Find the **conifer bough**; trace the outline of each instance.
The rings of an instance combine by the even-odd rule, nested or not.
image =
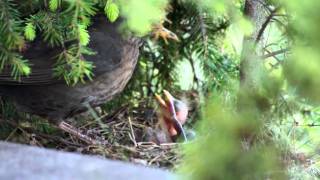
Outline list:
[[[93,75],[92,70],[94,67],[92,63],[84,59],[84,55],[91,55],[95,54],[87,46],[91,40],[87,29],[90,24],[90,18],[100,12],[104,12],[109,21],[113,22],[117,20],[119,16],[119,9],[117,4],[111,0],[106,1],[74,0],[65,0],[35,1],[28,1],[2,0],[0,3],[0,74],[6,68],[11,68],[11,77],[18,81],[24,76],[28,76],[32,71],[32,65],[21,54],[28,48],[28,44],[39,38],[53,47],[62,48],[62,52],[57,56],[57,62],[54,67],[54,75],[58,78],[63,78],[68,85],[73,85],[79,82],[85,82],[86,79],[92,79]],[[71,45],[66,46],[66,42],[75,42]]]

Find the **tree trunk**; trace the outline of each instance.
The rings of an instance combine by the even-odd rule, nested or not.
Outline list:
[[[243,47],[241,56],[240,71],[240,88],[244,88],[251,91],[257,91],[259,87],[262,69],[262,62],[259,57],[262,53],[261,48],[261,43],[257,42],[256,43],[257,39],[261,40],[261,37],[257,38],[261,29],[266,19],[266,14],[264,6],[266,0],[246,0],[245,3],[244,13],[246,17],[250,20],[253,26],[252,33],[248,36],[244,36]]]

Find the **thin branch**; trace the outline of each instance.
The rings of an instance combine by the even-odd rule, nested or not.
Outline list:
[[[275,22],[284,27],[287,27],[287,25],[279,19],[277,18],[272,18],[272,22]]]
[[[288,48],[284,48],[286,49],[282,49],[275,51],[271,52],[260,57],[263,59],[269,58],[270,57],[274,57],[278,55],[283,54],[291,50]]]
[[[206,25],[204,21],[202,12],[203,11],[199,10],[199,14],[198,17],[200,26],[201,34],[203,40],[204,46],[204,54],[206,58],[208,55],[208,37],[207,32]]]
[[[200,87],[199,80],[196,73],[196,70],[193,57],[192,58],[192,54],[188,53],[188,57],[187,58],[191,66],[193,74],[193,83],[196,83],[198,89]],[[194,86],[194,84],[191,85]]]
[[[296,126],[300,126],[299,127],[301,126],[308,127],[319,127],[320,125],[320,124],[316,124],[313,123],[309,124],[303,124],[299,125],[301,124],[296,124]]]
[[[130,138],[134,144],[135,147],[137,147],[137,144],[135,134],[133,129],[132,122],[130,116],[128,117],[128,121],[130,129],[130,134],[129,132]]]
[[[260,29],[256,38],[255,43],[258,44],[258,43],[261,39],[264,32],[266,28],[275,14],[278,10],[279,9],[278,7],[276,8],[275,9],[271,11],[270,15],[267,17],[265,21],[262,25]]]
[[[291,17],[287,14],[274,14],[274,17],[284,17],[288,18]]]

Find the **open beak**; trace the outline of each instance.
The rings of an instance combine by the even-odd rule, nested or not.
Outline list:
[[[156,94],[155,97],[159,105],[167,110],[169,110],[170,113],[173,113],[174,109],[174,98],[167,90],[163,90],[164,96],[164,97],[163,99],[160,95]]]
[[[175,41],[180,42],[180,40],[176,34],[172,32],[170,32],[169,37],[171,39]]]
[[[182,134],[182,137],[183,135],[185,141],[187,141],[186,135],[181,123],[178,119],[177,116],[177,114],[174,103],[175,99],[168,91],[164,90],[163,91],[164,95],[164,99],[160,98],[162,97],[158,95],[155,95],[158,102],[160,106],[161,106],[166,110],[168,111],[170,115],[170,119],[172,120],[168,121],[173,125],[175,130],[176,130],[178,134]]]
[[[165,107],[166,107],[166,103],[162,98],[160,95],[156,94],[155,97],[158,102],[160,106]]]
[[[166,104],[167,108],[169,111],[171,115],[171,116],[175,116],[176,114],[176,110],[174,104],[174,100],[175,100],[173,96],[166,90],[163,90],[164,96],[164,100]]]
[[[173,104],[174,106],[174,99],[172,95],[166,90],[163,90],[164,96],[164,100],[160,95],[156,94],[155,97],[158,102],[160,106],[165,107],[169,109]],[[169,111],[172,112],[172,110]]]

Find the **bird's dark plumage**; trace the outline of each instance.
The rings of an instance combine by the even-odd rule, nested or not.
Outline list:
[[[58,48],[52,48],[48,46],[40,40],[31,43],[22,55],[29,60],[33,72],[27,77],[22,77],[20,82],[15,81],[10,77],[11,69],[4,69],[0,74],[0,95],[10,99],[14,102],[20,110],[33,114],[45,117],[54,122],[67,118],[86,109],[87,103],[93,107],[100,105],[111,99],[115,95],[123,90],[128,81],[131,77],[137,61],[139,53],[139,39],[131,37],[127,38],[122,37],[118,32],[119,23],[109,23],[104,16],[98,16],[93,19],[93,24],[89,27],[90,39],[89,47],[96,52],[96,55],[86,56],[86,60],[93,62],[94,66],[94,77],[92,81],[88,81],[84,84],[78,84],[74,86],[68,86],[65,82],[54,77],[52,68],[56,62],[55,56],[62,51]]]

